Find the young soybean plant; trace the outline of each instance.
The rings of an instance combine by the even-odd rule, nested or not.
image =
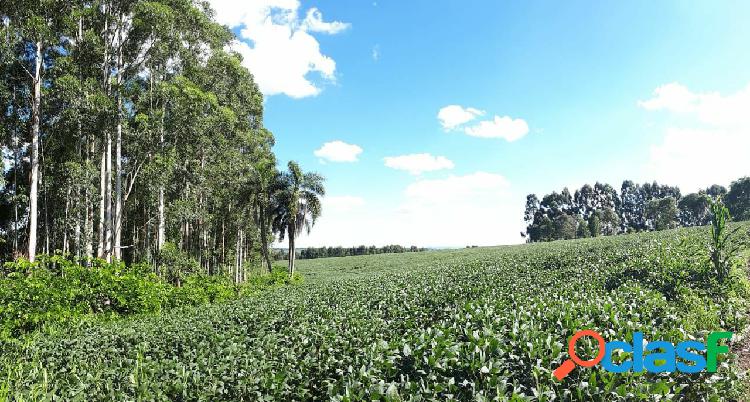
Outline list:
[[[729,230],[727,225],[731,218],[728,208],[724,204],[720,197],[715,200],[710,200],[710,208],[712,216],[711,241],[709,248],[710,254],[710,259],[714,270],[720,283],[723,283],[729,275],[733,258],[737,253],[742,245],[737,242],[732,242],[731,240],[740,227]]]

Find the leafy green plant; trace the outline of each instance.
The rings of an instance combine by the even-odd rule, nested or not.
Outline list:
[[[33,263],[23,259],[4,264],[0,273],[0,345],[9,342],[20,343],[26,335],[50,325],[74,323],[93,317],[104,318],[114,318],[138,314],[152,314],[173,308],[223,302],[274,287],[301,283],[300,275],[290,278],[283,269],[277,270],[272,274],[253,275],[247,283],[236,285],[228,277],[216,275],[187,274],[183,270],[179,287],[155,275],[150,266],[137,264],[129,266],[121,263],[108,263],[103,260],[91,260],[88,267],[81,265],[63,256],[42,256]]]
[[[67,325],[64,331],[35,335],[23,348],[0,355],[0,371],[9,373],[6,381],[10,400],[50,399],[74,400],[84,393],[87,400],[336,400],[528,400],[532,401],[737,400],[741,381],[731,360],[722,359],[716,374],[688,374],[608,373],[597,367],[577,370],[560,383],[550,374],[567,356],[566,340],[580,328],[597,329],[607,340],[628,339],[634,331],[642,331],[648,340],[704,339],[706,331],[723,330],[738,332],[745,326],[747,292],[718,287],[718,282],[693,283],[701,265],[700,258],[685,253],[685,247],[696,247],[709,235],[707,227],[509,247],[307,260],[298,262],[307,282],[304,286],[285,286],[225,303],[181,308],[109,323],[83,322]],[[605,287],[611,277],[621,278],[620,286]],[[276,279],[258,277],[249,281],[275,283]],[[665,282],[650,271],[671,275]],[[673,288],[675,296],[668,298],[662,291]],[[713,298],[715,292],[724,292],[728,297]],[[632,276],[620,275],[629,266]]]
[[[729,275],[733,261],[736,257],[741,245],[736,242],[733,245],[732,239],[741,228],[740,225],[730,230],[728,227],[728,223],[731,219],[729,210],[724,204],[720,197],[715,200],[710,200],[711,222],[711,235],[709,249],[710,255],[710,259],[714,271],[719,281],[723,283]]]
[[[170,283],[176,286],[181,286],[183,280],[189,275],[198,273],[200,269],[198,262],[171,242],[166,242],[157,255],[157,262],[159,273]]]

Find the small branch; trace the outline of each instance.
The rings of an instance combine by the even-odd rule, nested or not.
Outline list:
[[[135,181],[136,178],[145,162],[145,160],[144,159],[136,168],[136,169],[132,175],[131,178],[128,188],[128,189],[123,199],[123,204],[126,202],[130,195],[132,191]]]

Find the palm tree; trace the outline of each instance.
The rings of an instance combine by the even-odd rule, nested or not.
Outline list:
[[[320,198],[326,194],[323,185],[325,179],[319,174],[313,172],[303,173],[297,162],[291,161],[288,164],[288,172],[282,173],[279,177],[278,189],[273,217],[273,231],[279,234],[279,240],[283,241],[286,235],[288,242],[288,263],[290,276],[294,273],[295,251],[295,237],[304,229],[308,234],[321,213],[322,209]]]
[[[276,169],[276,159],[271,155],[260,159],[254,164],[251,179],[250,188],[252,192],[251,199],[254,219],[256,224],[260,227],[261,247],[261,253],[269,273],[272,273],[272,265],[269,253],[269,240],[268,238],[269,230],[272,226],[273,212],[272,210],[274,197],[281,189],[280,173]]]

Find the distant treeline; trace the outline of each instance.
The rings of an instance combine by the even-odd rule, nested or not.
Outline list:
[[[709,202],[720,197],[729,209],[734,221],[750,220],[750,176],[733,181],[729,189],[719,185],[713,185],[701,191],[681,196],[680,188],[654,183],[637,184],[629,180],[623,182],[619,193],[609,184],[596,183],[593,187],[587,184],[571,194],[568,189],[545,195],[540,201],[534,193],[527,196],[525,211],[526,231],[520,234],[530,242],[591,237],[645,231],[661,230],[683,226],[700,226],[710,223]]]
[[[338,257],[364,255],[393,253],[420,252],[428,250],[428,249],[415,246],[406,247],[399,245],[388,245],[381,247],[360,245],[356,247],[333,247],[307,248],[299,250],[297,254],[297,258],[302,259],[310,259],[332,257]],[[286,250],[282,249],[274,249],[274,257],[278,260],[282,260],[286,258]]]

